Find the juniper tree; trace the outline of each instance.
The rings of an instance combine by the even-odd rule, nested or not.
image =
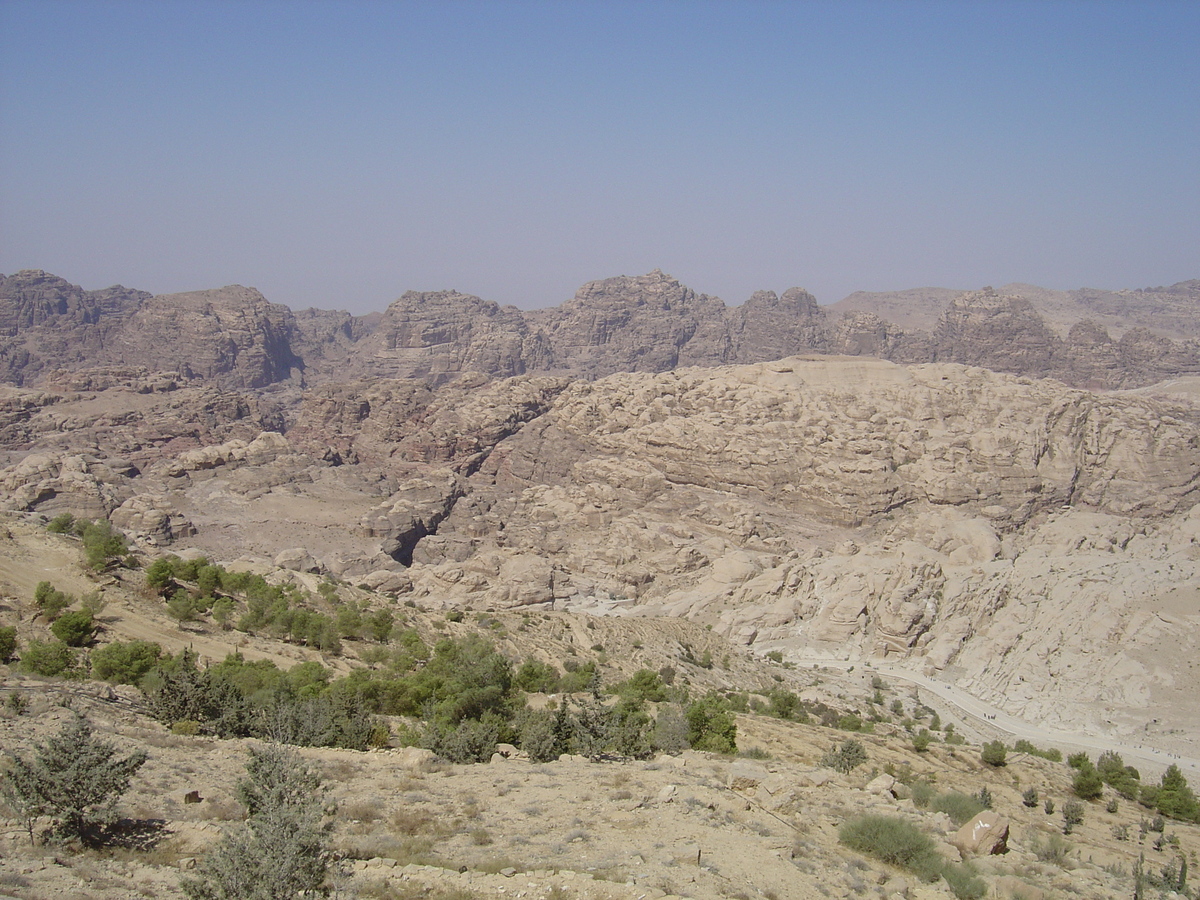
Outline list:
[[[327,839],[331,824],[326,820],[325,791],[319,776],[292,750],[274,744],[252,749],[247,768],[248,776],[238,787],[237,796],[248,812],[245,824],[230,832],[207,855],[195,877],[182,881],[183,892],[193,900],[288,900],[324,896],[329,892],[325,884],[330,866]]]
[[[117,802],[128,787],[131,779],[146,761],[147,753],[139,750],[126,757],[118,757],[115,746],[94,736],[90,722],[83,716],[78,716],[43,744],[36,745],[33,759],[14,754],[4,780],[5,798],[22,814],[32,840],[34,824],[41,817],[51,817],[49,836],[62,841],[77,839],[96,843],[102,836],[103,827],[115,820]]]

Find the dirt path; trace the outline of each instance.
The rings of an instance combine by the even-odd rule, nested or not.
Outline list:
[[[858,669],[907,683],[930,692],[965,717],[969,718],[977,729],[985,733],[989,730],[1028,740],[1040,746],[1055,746],[1066,752],[1085,751],[1095,754],[1107,751],[1119,752],[1126,763],[1139,766],[1146,775],[1153,773],[1155,777],[1173,763],[1193,782],[1200,777],[1200,758],[1182,756],[1142,744],[1134,744],[1103,736],[1058,731],[1042,727],[1011,715],[953,685],[938,681],[908,670],[883,663],[857,663],[820,657],[800,657],[792,655],[788,659],[801,667],[815,665],[843,670]]]

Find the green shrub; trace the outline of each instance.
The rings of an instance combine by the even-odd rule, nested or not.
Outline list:
[[[820,759],[820,765],[834,769],[844,774],[848,774],[855,768],[867,762],[868,758],[865,748],[859,741],[851,739],[844,742],[837,748],[832,748]]]
[[[555,693],[558,688],[560,677],[558,670],[552,664],[543,662],[532,657],[526,659],[516,671],[514,678],[514,685],[520,690],[532,693]]]
[[[1162,815],[1181,820],[1195,822],[1200,821],[1200,803],[1177,765],[1172,764],[1164,773],[1158,786],[1146,794],[1152,801],[1151,805]]]
[[[695,749],[727,754],[736,753],[736,722],[734,714],[728,709],[727,701],[715,692],[711,692],[704,697],[688,705],[684,713],[688,724],[688,743]]]
[[[1140,774],[1136,768],[1125,765],[1120,754],[1107,750],[1098,757],[1095,767],[1104,783],[1110,785],[1120,794],[1127,799],[1137,799],[1141,792]]]
[[[1085,752],[1082,751],[1068,755],[1067,760],[1068,766],[1075,769],[1079,769],[1090,764],[1089,755]]]
[[[1024,806],[1028,808],[1036,808],[1039,801],[1039,794],[1036,788],[1031,787],[1025,790],[1022,795],[1022,801]]]
[[[98,628],[90,611],[84,610],[64,613],[50,625],[52,633],[64,643],[71,647],[80,647],[84,646],[92,641]]]
[[[986,807],[977,796],[971,796],[958,792],[946,792],[935,797],[931,805],[934,811],[946,813],[956,825],[962,825],[983,811]]]
[[[1103,794],[1103,781],[1098,771],[1088,762],[1077,770],[1072,783],[1072,789],[1076,796],[1086,800],[1098,799]]]
[[[83,525],[81,529],[77,523],[76,529],[80,534],[84,549],[86,565],[96,570],[104,569],[111,561],[125,556],[128,552],[128,543],[123,533],[116,529],[105,519]]]
[[[1014,744],[1013,748],[1014,752],[1023,753],[1056,762],[1062,761],[1062,756],[1061,752],[1056,748],[1045,750],[1040,749],[1025,739],[1019,739]]]
[[[65,609],[75,602],[76,598],[73,596],[58,590],[48,581],[42,581],[37,584],[34,595],[35,604],[47,619],[54,620]]]
[[[61,513],[50,520],[46,527],[47,531],[57,534],[72,534],[75,526],[75,517],[70,513]]]
[[[158,643],[137,640],[129,642],[114,642],[93,651],[90,656],[90,663],[95,677],[114,683],[136,685],[156,666],[162,655],[162,648]]]
[[[1007,748],[1002,741],[996,740],[984,744],[981,753],[981,758],[984,763],[994,767],[1002,767],[1006,765]]]
[[[125,758],[117,758],[114,746],[94,737],[88,719],[79,715],[43,744],[36,745],[33,759],[18,755],[11,757],[9,770],[5,774],[4,793],[25,819],[31,836],[35,819],[42,816],[51,817],[50,835],[59,840],[81,839],[92,844],[102,839],[102,828],[114,820],[116,803],[147,758],[145,751],[138,751]]]
[[[913,736],[912,740],[913,748],[916,752],[921,753],[927,752],[929,746],[932,740],[932,737],[928,729],[922,728],[918,733]]]
[[[0,663],[6,662],[11,659],[17,648],[16,628],[12,626],[4,626],[0,628]]]
[[[658,673],[649,669],[642,668],[635,672],[629,679],[614,686],[613,690],[621,696],[639,702],[645,701],[656,702],[664,702],[667,698],[666,687],[663,683]]]
[[[22,651],[20,667],[25,671],[35,674],[50,677],[73,675],[76,654],[62,641],[47,641],[31,640],[26,648]]]
[[[886,863],[902,867],[911,871],[923,880],[933,882],[941,874],[943,866],[942,859],[933,840],[910,823],[898,818],[880,815],[864,815],[846,821],[839,829],[839,840],[849,848],[872,856]]]

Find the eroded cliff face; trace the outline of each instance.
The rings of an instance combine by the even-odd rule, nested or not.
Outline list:
[[[864,309],[835,320],[803,291],[763,292],[735,311],[656,272],[592,283],[564,307],[527,314],[454,292],[408,294],[376,318],[309,310],[295,316],[244,287],[157,298],[122,290],[86,293],[44,273],[19,273],[0,284],[4,360],[29,383],[0,388],[0,502],[14,511],[108,517],[148,547],[197,547],[221,559],[247,557],[344,577],[436,604],[489,608],[551,603],[605,614],[687,617],[760,651],[871,661],[939,674],[1014,712],[1076,725],[1106,707],[1114,727],[1133,728],[1144,705],[1194,695],[1200,683],[1185,663],[1200,649],[1199,571],[1200,407],[1186,377],[1195,348],[1144,328],[1077,322],[1064,337],[1024,298],[990,290],[952,297],[933,328],[899,327]],[[1107,387],[1170,372],[1170,390],[1107,392],[990,371],[998,364]],[[901,365],[866,355],[956,361]]]
[[[26,271],[0,280],[0,376],[9,383],[30,386],[102,366],[138,366],[243,389],[286,383],[297,387],[379,378],[421,379],[437,386],[474,371],[496,379],[540,372],[592,379],[622,372],[665,372],[676,368],[760,362],[803,353],[873,356],[903,363],[956,362],[1017,374],[1055,378],[1076,386],[1097,389],[1143,386],[1173,375],[1200,372],[1200,337],[1184,328],[1188,312],[1200,312],[1200,290],[1191,282],[1147,292],[1048,292],[1026,286],[1012,287],[1025,295],[992,290],[856,296],[835,307],[820,307],[805,290],[759,291],[738,308],[693,291],[657,269],[645,275],[608,278],[584,285],[573,299],[557,307],[527,312],[452,291],[408,292],[381,313],[363,317],[314,309],[295,314],[242,286],[156,297],[118,287],[90,293],[44,272]],[[1149,330],[1147,310],[1161,310],[1172,329]],[[900,302],[911,303],[918,312],[906,316]]]

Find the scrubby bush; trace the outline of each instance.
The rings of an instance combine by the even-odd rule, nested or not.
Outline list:
[[[995,767],[1001,767],[1006,766],[1007,748],[1002,741],[996,740],[984,744],[981,753],[981,759],[986,764]]]
[[[967,795],[960,792],[951,791],[937,795],[931,804],[934,811],[945,812],[955,824],[961,826],[987,808],[980,797]]]
[[[492,757],[503,730],[503,720],[494,714],[485,716],[481,719],[464,719],[455,724],[435,719],[427,724],[422,745],[444,759],[454,763],[486,762]]]
[[[921,780],[913,783],[911,787],[912,799],[914,806],[921,809],[927,808],[933,801],[937,794],[936,788],[927,781]]]
[[[652,747],[664,753],[676,755],[687,749],[688,723],[681,706],[674,702],[660,707],[651,735]]]
[[[229,833],[206,857],[193,878],[185,878],[180,885],[191,900],[290,900],[327,895],[326,881],[332,867],[328,839],[331,824],[326,818],[325,790],[318,775],[296,753],[277,745],[251,749],[251,758],[247,766],[248,778],[239,785],[238,798],[248,811],[244,826]]]
[[[34,639],[30,641],[21,654],[21,669],[29,673],[50,677],[68,676],[74,674],[75,655],[71,648],[60,641],[42,641]]]
[[[94,637],[98,627],[95,622],[92,613],[86,610],[65,612],[51,624],[51,632],[65,644],[71,647],[82,647],[91,642]]]
[[[933,840],[910,823],[895,817],[879,815],[865,815],[848,820],[839,828],[839,841],[852,849],[872,856],[886,863],[908,869],[923,880],[931,882],[938,878],[943,868],[942,859]]]
[[[0,628],[0,663],[8,662],[14,654],[17,648],[16,628],[12,626],[4,626]]]
[[[867,762],[868,758],[865,748],[858,740],[849,739],[836,748],[832,748],[820,759],[820,765],[833,769],[847,775],[855,768]]]
[[[988,888],[986,882],[978,876],[977,870],[969,863],[959,864],[945,864],[940,873],[951,891],[958,900],[979,900],[986,896]]]
[[[4,778],[4,797],[22,814],[32,837],[35,820],[42,817],[51,818],[48,835],[57,840],[80,840],[96,844],[103,840],[103,828],[115,819],[115,807],[133,776],[148,759],[145,751],[137,751],[126,757],[117,757],[115,746],[94,737],[90,723],[84,716],[78,716],[45,743],[36,745],[32,759],[14,754]]]
[[[1090,765],[1090,760],[1088,755],[1085,751],[1081,751],[1068,755],[1067,760],[1068,766],[1075,769],[1081,769],[1086,765]]]
[[[1025,790],[1022,795],[1022,801],[1024,806],[1028,808],[1036,808],[1039,801],[1039,794],[1036,788],[1031,787]]]
[[[1071,800],[1064,803],[1062,812],[1064,820],[1063,833],[1068,834],[1072,833],[1074,827],[1082,823],[1084,818],[1084,805],[1080,802],[1076,800]]]

